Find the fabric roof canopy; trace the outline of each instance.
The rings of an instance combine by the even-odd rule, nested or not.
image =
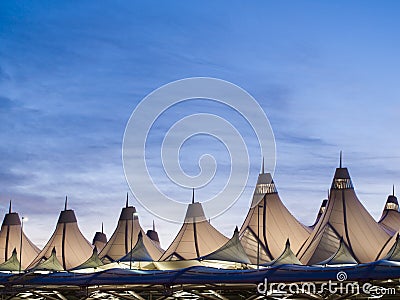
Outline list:
[[[251,263],[243,247],[240,242],[238,228],[236,227],[233,234],[232,238],[225,243],[225,244],[215,251],[201,258],[203,260],[215,260],[226,261],[237,262],[247,264]]]
[[[21,242],[21,221],[19,216],[17,212],[12,212],[11,202],[10,200],[9,212],[5,216],[1,227],[0,234],[0,263],[4,263],[5,261],[9,260],[12,255],[14,250],[16,249],[18,260],[20,256]],[[32,260],[36,257],[40,250],[28,239],[26,235],[22,231],[22,249],[21,266],[22,270],[26,269]]]
[[[137,241],[134,247],[125,256],[118,260],[123,262],[136,261],[153,261],[152,257],[151,256],[144,245],[142,232],[139,232],[139,237],[138,235]]]
[[[44,258],[48,258],[52,255],[54,250],[61,265],[64,270],[72,269],[86,261],[92,255],[92,247],[89,241],[88,242],[79,229],[75,214],[73,210],[67,209],[67,199],[65,203],[65,209],[60,214],[55,231],[43,249],[32,262],[28,268],[34,268]]]
[[[357,264],[357,260],[353,257],[350,251],[343,240],[343,238],[341,238],[339,247],[335,253],[330,257],[328,259],[323,261],[319,263],[316,264],[318,265],[334,265],[353,264]]]
[[[393,190],[393,194],[389,196],[386,202],[381,218],[380,217],[379,223],[386,231],[392,235],[396,233],[400,228],[400,215],[398,201],[394,194],[394,188]]]
[[[193,195],[192,202],[188,207],[183,225],[175,238],[171,244],[160,259],[160,261],[186,259],[195,259],[211,253],[223,246],[228,240],[227,238],[211,225],[205,216],[201,203],[197,202],[194,202],[194,197]]]
[[[80,265],[74,268],[73,270],[79,270],[89,268],[97,268],[104,265],[104,264],[100,259],[98,255],[98,251],[96,247],[93,248],[92,256],[86,261]]]
[[[127,254],[133,247],[137,243],[139,232],[141,232],[143,237],[143,244],[153,260],[158,260],[164,251],[145,234],[139,222],[135,207],[129,206],[127,198],[126,205],[127,206],[122,209],[116,229],[107,243],[99,254],[100,259],[105,262],[116,261]]]
[[[315,264],[325,260],[332,256],[338,250],[340,243],[340,238],[342,237],[353,257],[358,261],[364,263],[376,260],[381,254],[383,247],[390,239],[390,235],[384,230],[378,224],[359,201],[354,190],[349,173],[347,168],[340,167],[336,169],[331,189],[327,208],[314,229],[311,235],[305,244],[300,250],[298,254],[299,259],[305,264]]]
[[[261,263],[270,261],[280,256],[284,248],[286,240],[290,239],[294,252],[298,251],[310,235],[310,229],[299,222],[294,217],[283,204],[279,196],[272,178],[271,174],[263,172],[259,175],[252,202],[251,207],[244,222],[240,231],[241,242],[248,256],[253,263],[257,263],[257,249],[260,244],[259,258]]]
[[[20,265],[19,261],[17,257],[17,253],[16,249],[14,249],[10,258],[6,261],[1,264],[0,265],[0,271],[19,271],[20,267]]]
[[[62,271],[65,269],[64,268],[58,259],[57,256],[55,247],[52,248],[51,254],[48,258],[44,257],[32,268],[29,270],[36,271]]]
[[[287,264],[303,265],[302,264],[296,256],[291,249],[289,240],[287,240],[283,251],[282,254],[272,261],[268,263],[262,264],[265,266],[277,266]]]

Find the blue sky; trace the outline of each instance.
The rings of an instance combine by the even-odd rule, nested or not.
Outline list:
[[[249,4],[233,1],[204,1],[198,2],[165,1],[0,1],[0,209],[6,211],[9,199],[13,199],[15,210],[30,218],[25,230],[34,242],[42,246],[52,231],[65,196],[69,196],[70,207],[75,209],[82,230],[88,239],[105,223],[105,230],[109,237],[114,228],[128,188],[124,176],[121,159],[121,144],[126,123],[137,104],[150,92],[166,83],[186,77],[209,76],[231,81],[250,92],[264,109],[275,133],[277,146],[277,161],[275,180],[282,199],[295,216],[308,225],[312,223],[322,199],[326,196],[340,151],[344,150],[344,164],[349,167],[359,197],[374,217],[378,218],[392,184],[400,185],[399,123],[400,107],[400,57],[399,21],[400,4],[396,1],[255,1]],[[250,202],[251,190],[256,180],[259,161],[253,159],[249,185],[246,194],[226,213],[211,222],[224,233],[230,236],[235,225],[241,225]],[[180,226],[155,219],[164,246],[168,245]],[[172,190],[178,200],[190,199],[192,192],[178,190],[163,180],[163,188]],[[138,205],[142,226],[149,228],[154,217]],[[188,151],[182,154],[183,167],[188,173],[196,171]],[[211,144],[216,156],[222,159],[222,178],[226,154],[220,146]],[[209,106],[192,103],[181,109],[196,112],[203,111]],[[193,139],[192,147],[208,152],[208,142]],[[227,116],[230,111],[212,106],[213,111]],[[161,124],[167,124],[175,115],[172,111]],[[207,194],[199,191],[199,200]]]

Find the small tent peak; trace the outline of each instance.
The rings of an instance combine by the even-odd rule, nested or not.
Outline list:
[[[289,237],[286,241],[285,247],[286,246],[288,248],[290,248],[290,242]]]
[[[238,227],[239,226],[235,226],[234,233],[234,234],[239,232]]]

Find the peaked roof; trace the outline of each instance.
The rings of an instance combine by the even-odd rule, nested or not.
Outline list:
[[[343,238],[341,238],[339,247],[337,250],[332,256],[325,260],[319,263],[316,264],[319,265],[329,265],[348,264],[357,264],[357,260],[352,256],[351,252],[343,240]]]
[[[283,250],[286,240],[290,239],[294,251],[298,251],[310,235],[310,229],[299,222],[289,211],[282,202],[279,196],[274,182],[270,173],[261,173],[259,175],[252,202],[250,209],[240,231],[240,236],[241,242],[248,256],[253,263],[257,263],[258,254],[261,263],[270,261],[280,256]]]
[[[126,255],[133,247],[137,242],[140,231],[143,236],[143,244],[152,258],[152,260],[158,260],[164,251],[146,235],[141,227],[136,211],[135,207],[129,206],[127,198],[126,206],[122,209],[116,229],[107,243],[99,254],[100,259],[104,261],[115,261]]]
[[[326,208],[328,201],[328,199],[324,199],[322,202],[319,210],[315,221],[313,225],[312,225],[309,227],[313,229],[318,222],[319,220],[323,214]]]
[[[400,262],[400,248],[399,233],[397,233],[395,238],[395,242],[389,251],[383,259],[387,260],[396,261]]]
[[[51,255],[47,258],[43,257],[42,258],[37,265],[30,269],[30,270],[35,271],[63,271],[64,269],[57,257],[56,250],[55,246],[51,251]]]
[[[102,227],[101,232],[96,232],[94,237],[93,240],[92,244],[97,250],[99,252],[103,249],[107,242],[107,238],[103,231],[103,224],[102,222]]]
[[[14,249],[10,258],[6,261],[0,264],[0,271],[19,271],[20,266],[19,261],[17,257],[17,252],[15,248]]]
[[[303,247],[299,251],[298,256],[301,261],[306,264],[314,264],[325,260],[332,256],[337,250],[340,244],[340,238],[342,237],[353,257],[358,261],[362,263],[374,261],[378,258],[385,244],[389,242],[390,236],[377,223],[364,207],[358,199],[356,194],[347,168],[341,167],[337,168],[333,179],[327,208],[316,225],[311,235]]]
[[[165,252],[160,259],[160,261],[185,259],[185,260],[198,258],[211,253],[218,249],[226,243],[228,239],[216,229],[207,221],[201,203],[195,202],[193,197],[192,202],[188,207],[184,222],[176,237]]]
[[[275,266],[287,264],[293,264],[302,265],[302,264],[298,258],[296,256],[291,249],[289,239],[286,242],[285,247],[283,251],[280,256],[279,256],[271,262],[264,264],[264,266]]]
[[[236,227],[233,234],[232,238],[225,243],[225,244],[215,251],[201,258],[203,260],[219,260],[224,261],[237,262],[247,264],[251,263],[245,252],[245,251],[239,240],[239,232],[237,227]]]
[[[146,234],[158,247],[162,247],[160,245],[160,242],[158,234],[155,228],[155,224],[153,219],[153,225],[152,229],[147,230]]]
[[[60,214],[55,230],[43,249],[32,262],[28,268],[33,268],[44,258],[49,258],[53,253],[53,248],[57,254],[57,258],[61,264],[61,265],[64,270],[68,270],[80,265],[90,257],[92,253],[92,246],[86,239],[81,232],[78,226],[76,217],[74,211],[70,209],[67,209],[67,201],[66,201],[64,210]]]
[[[5,216],[1,227],[0,234],[0,263],[3,263],[9,260],[12,255],[14,250],[16,249],[18,260],[20,256],[21,242],[21,221],[18,213],[12,211],[11,201],[10,200],[9,212]],[[31,262],[37,255],[39,253],[39,249],[29,240],[22,230],[22,245],[21,268],[22,270],[26,269]]]
[[[86,261],[77,267],[76,267],[72,270],[79,270],[89,268],[96,268],[101,266],[104,265],[102,261],[100,259],[98,255],[98,251],[96,247],[94,247],[93,250],[91,257]]]
[[[386,202],[385,206],[383,210],[381,218],[380,217],[379,223],[386,231],[392,235],[396,233],[400,228],[400,217],[399,206],[397,198],[394,192],[394,187],[392,195],[389,195]]]
[[[139,232],[139,233],[136,244],[135,245],[130,252],[123,257],[118,261],[126,262],[133,261],[153,261],[152,257],[151,256],[144,245],[142,232]]]

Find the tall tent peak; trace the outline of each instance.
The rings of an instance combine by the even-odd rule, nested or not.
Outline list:
[[[394,210],[398,211],[399,210],[399,206],[397,197],[395,195],[395,187],[393,184],[393,187],[392,194],[388,196],[385,206],[385,210]]]
[[[197,202],[196,202],[188,205],[188,207],[185,218],[184,222],[187,223],[193,223],[197,222],[206,221],[207,220],[202,206],[201,203]]]
[[[346,189],[352,189],[354,188],[352,183],[350,175],[348,169],[346,168],[341,167],[336,169],[334,177],[332,184],[331,189],[339,190]]]

